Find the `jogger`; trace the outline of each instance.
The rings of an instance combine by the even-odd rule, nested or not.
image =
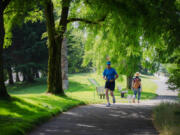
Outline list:
[[[105,86],[106,92],[107,106],[110,106],[109,97],[109,90],[112,97],[113,101],[114,104],[116,102],[115,97],[113,92],[115,88],[115,81],[118,77],[118,75],[115,69],[113,68],[111,68],[111,63],[109,60],[107,63],[107,67],[104,71],[103,73],[103,77],[106,81]]]

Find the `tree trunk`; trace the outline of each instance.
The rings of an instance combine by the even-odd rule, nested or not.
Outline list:
[[[4,23],[3,12],[1,8],[0,9],[0,99],[3,98],[8,98],[9,96],[6,89],[4,81],[3,64],[3,50],[4,38],[5,34]]]
[[[36,70],[35,75],[36,78],[40,78],[38,70],[37,72]]]
[[[12,70],[10,66],[8,66],[7,69],[9,80],[9,84],[12,84],[10,85],[14,84],[13,77],[13,75]]]
[[[27,76],[25,72],[22,72],[23,80],[22,79],[23,82],[27,81]]]
[[[46,2],[45,9],[46,23],[48,35],[49,44],[48,49],[49,53],[48,64],[48,81],[47,79],[48,85],[48,92],[56,94],[59,94],[64,95],[64,92],[62,83],[62,79],[61,62],[61,50],[62,46],[63,38],[67,25],[67,20],[69,8],[70,0],[62,0],[62,5],[61,18],[59,24],[60,31],[56,36],[55,30],[55,26],[53,10],[53,4],[51,0],[50,0]]]
[[[16,72],[16,82],[20,82],[20,80],[18,72]]]
[[[28,75],[27,73],[27,82],[31,82],[30,83],[34,82],[34,78],[33,74],[29,73]]]
[[[32,68],[34,78],[40,78],[39,75],[39,74],[38,70],[33,68],[33,70]]]
[[[127,76],[127,89],[131,89],[132,85],[132,81],[133,77],[134,76],[131,75]]]
[[[61,64],[62,62],[62,75],[63,85],[63,89],[68,89],[68,66],[67,51],[68,51],[67,46],[67,39],[65,38],[63,39],[62,50],[62,57],[61,62],[62,60]]]

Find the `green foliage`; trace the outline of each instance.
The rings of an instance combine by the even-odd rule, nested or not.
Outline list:
[[[84,53],[84,48],[83,33],[79,32],[81,31],[76,31],[72,29],[71,28],[71,32],[70,30],[66,35],[67,35],[68,42],[67,40],[68,50],[68,72],[71,73],[89,72],[91,67],[91,65],[90,64],[86,66],[82,66],[83,59]]]
[[[165,66],[169,76],[168,82],[169,86],[170,89],[175,90],[180,90],[180,80],[179,82],[180,78],[180,68],[179,64],[166,64]]]
[[[157,17],[157,9],[152,1],[126,1],[114,1],[110,2],[104,1],[100,1],[101,5],[97,2],[90,1],[87,5],[91,7],[94,11],[96,11],[92,5],[96,3],[99,12],[104,12],[100,10],[104,7],[108,7],[110,8],[106,8],[106,18],[103,24],[99,24],[98,31],[97,26],[91,27],[86,31],[88,36],[84,64],[86,64],[92,60],[95,66],[101,73],[103,69],[102,65],[106,62],[106,58],[108,55],[113,63],[117,63],[118,64],[113,66],[118,68],[119,73],[128,75],[133,75],[137,71],[138,71],[140,66],[147,68],[153,73],[158,70],[159,65],[157,57],[157,53],[154,52],[156,48],[154,45],[159,44],[162,37],[155,35],[161,31],[156,30],[150,31],[153,29],[159,29],[160,25],[156,22],[153,22],[154,19],[147,21],[147,14],[149,13],[149,17]],[[152,7],[146,6],[152,3]],[[95,12],[91,15],[95,16]],[[110,7],[113,7],[113,11]],[[148,12],[156,12],[154,13],[150,13]],[[147,34],[150,33],[150,35]]]
[[[36,21],[41,20],[42,22],[43,18],[42,13],[41,6],[43,3],[42,1],[30,0],[11,0],[9,4],[5,10],[4,13],[4,17],[5,33],[5,40],[4,47],[10,46],[11,45],[12,37],[12,28],[17,25],[21,26],[24,22],[28,22],[30,19],[33,22],[38,22]]]
[[[26,79],[31,79],[33,80],[34,73],[35,73],[41,70],[42,71],[47,71],[47,66],[48,52],[46,44],[46,39],[41,40],[41,35],[45,30],[45,24],[40,22],[34,23],[28,22],[27,24],[23,24],[22,27],[17,26],[13,28],[13,33],[12,46],[9,47],[5,49],[4,58],[5,62],[6,60],[5,67],[11,66],[9,67],[13,67],[16,72],[20,72],[24,74],[24,76],[25,76],[29,77]],[[26,80],[29,81],[31,80]]]

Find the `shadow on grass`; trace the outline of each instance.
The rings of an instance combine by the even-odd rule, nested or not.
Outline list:
[[[9,93],[12,94],[19,94],[17,95],[25,94],[41,94],[46,92],[47,88],[46,80],[44,79],[40,79],[42,80],[37,80],[36,82],[32,83],[18,83],[14,85],[9,85],[7,88]],[[95,89],[95,87],[91,85],[85,84],[80,83],[75,81],[69,81],[69,89],[64,91],[66,92],[70,92],[91,91]]]
[[[13,85],[8,85],[7,88],[9,93],[12,94],[40,94],[45,92],[47,88],[46,79],[47,78],[40,78],[42,79],[37,79],[35,82],[31,83],[24,82],[16,83]]]
[[[10,134],[18,135],[25,134],[25,132],[29,131],[36,125],[46,121],[53,116],[61,112],[66,111],[71,108],[75,106],[85,104],[84,102],[65,96],[59,96],[49,95],[43,94],[45,95],[35,96],[29,96],[21,98],[13,96],[10,100],[0,100],[0,127],[1,135],[5,135]]]

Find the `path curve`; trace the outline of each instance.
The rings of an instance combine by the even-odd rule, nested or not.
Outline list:
[[[152,109],[156,102],[159,101],[159,104],[163,100],[170,96],[170,100],[174,101],[176,97],[176,93],[167,94],[164,87],[165,85],[164,81],[157,81],[156,82],[159,86],[157,92],[159,95],[155,100],[145,101],[140,104],[115,104],[110,107],[106,107],[102,104],[94,105],[82,106],[72,109],[57,116],[53,118],[48,122],[44,124],[32,131],[29,135],[158,135],[158,133],[154,127],[151,119]],[[164,95],[164,98],[159,98]],[[161,93],[163,89],[163,95]]]

